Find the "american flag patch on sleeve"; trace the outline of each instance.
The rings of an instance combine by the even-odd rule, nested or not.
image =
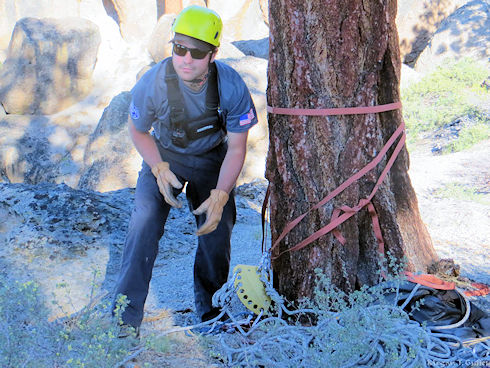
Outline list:
[[[250,124],[253,120],[255,117],[253,110],[253,108],[251,108],[248,113],[241,115],[239,121],[240,126],[244,126]]]

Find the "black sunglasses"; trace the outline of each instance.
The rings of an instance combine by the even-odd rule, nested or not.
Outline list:
[[[193,59],[201,59],[205,58],[208,54],[212,53],[212,51],[205,51],[195,48],[189,48],[187,47],[174,42],[173,45],[173,52],[177,55],[182,57],[186,55],[187,51],[189,51]]]

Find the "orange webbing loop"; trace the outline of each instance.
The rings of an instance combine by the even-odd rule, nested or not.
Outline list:
[[[401,102],[394,102],[394,103],[379,105],[363,107],[332,108],[320,109],[287,108],[274,107],[267,105],[267,112],[275,114],[287,115],[302,116],[324,116],[343,115],[364,114],[384,112],[394,110],[401,108]]]
[[[429,274],[416,274],[407,271],[403,273],[407,278],[408,281],[422,285],[431,288],[441,290],[455,290],[455,282],[450,282],[444,281],[436,276]]]
[[[468,290],[463,293],[467,296],[484,296],[490,294],[490,286],[482,283],[476,283],[476,282],[471,284],[471,286],[475,288],[477,290]]]
[[[405,143],[406,136],[404,128],[403,122],[392,135],[375,158],[358,172],[349,178],[306,212],[289,222],[269,250],[272,258],[278,258],[284,253],[301,249],[330,231],[343,246],[346,241],[337,227],[366,206],[372,219],[373,230],[378,243],[378,253],[384,258],[384,242],[377,214],[371,200],[389,171]],[[272,256],[272,251],[297,224],[310,212],[321,207],[378,165],[399,136],[400,138],[386,166],[382,172],[369,196],[359,201],[358,205],[352,207],[344,206],[334,209],[330,223],[294,246],[281,252],[277,256]],[[282,108],[267,106],[267,111],[274,114],[320,116],[355,114],[364,114],[384,112],[401,108],[401,102],[396,102],[388,104],[366,107],[319,109]],[[415,274],[411,272],[405,272],[408,281],[420,284],[434,289],[445,290],[455,290],[455,283],[444,281],[431,274]],[[262,229],[263,233],[262,244],[262,251],[265,252],[265,216],[270,194],[270,184],[267,189],[262,207]],[[490,286],[483,284],[476,283],[472,284],[477,290],[464,292],[466,296],[487,295],[490,291]]]
[[[331,192],[319,202],[309,210],[287,224],[283,231],[272,246],[270,250],[272,252],[290,231],[310,212],[321,207],[339,194],[353,183],[362,177],[377,166],[397,139],[400,138],[387,164],[372,191],[368,197],[360,200],[357,206],[351,207],[343,206],[339,209],[345,213],[341,214],[337,211],[334,213],[331,222],[298,244],[280,253],[273,258],[279,257],[286,252],[298,250],[304,247],[320,237],[332,231],[364,207],[368,205],[392,166],[398,154],[404,146],[406,136],[404,130],[404,123],[402,122],[375,158],[359,171],[344,182],[337,188]],[[378,242],[382,241],[381,230],[378,235],[376,225],[375,226],[375,231]],[[398,103],[394,106],[399,109],[402,105]],[[339,239],[339,232],[335,232],[337,238]]]

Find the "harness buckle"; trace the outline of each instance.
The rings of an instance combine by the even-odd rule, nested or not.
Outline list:
[[[180,108],[173,106],[172,105],[170,112],[170,120],[172,127],[180,127],[182,124],[186,119],[185,108]]]

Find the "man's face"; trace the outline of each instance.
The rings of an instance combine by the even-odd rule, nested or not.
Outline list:
[[[216,53],[209,53],[202,59],[196,59],[192,58],[191,54],[188,50],[184,56],[180,56],[173,52],[172,59],[174,68],[179,77],[185,82],[189,82],[198,79],[202,79],[207,74],[209,63],[214,61]],[[192,49],[199,48],[191,38],[185,37],[176,37],[173,43]]]

